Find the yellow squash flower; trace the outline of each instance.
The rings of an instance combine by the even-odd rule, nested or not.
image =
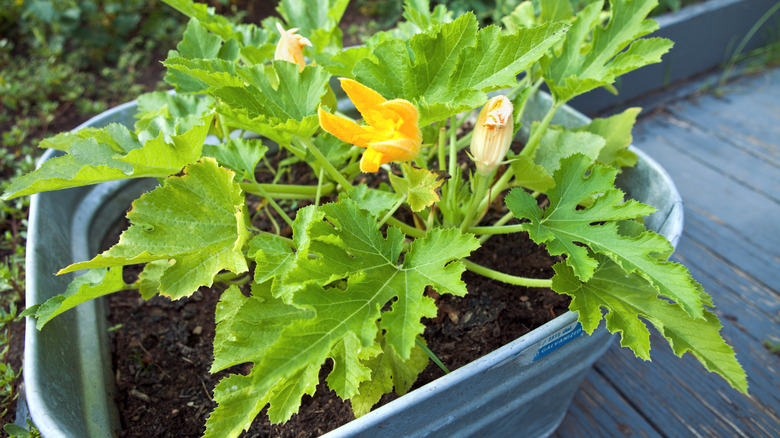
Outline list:
[[[326,131],[346,142],[366,149],[361,159],[360,166],[362,172],[377,172],[382,164],[397,161],[408,161],[414,159],[420,151],[422,136],[418,125],[419,115],[416,107],[408,101],[403,99],[387,100],[375,91],[351,79],[340,78],[342,88],[360,113],[368,125],[360,125],[347,119],[327,113],[320,107],[318,111],[320,126]]]
[[[295,35],[298,29],[294,28],[286,30],[277,22],[277,28],[281,36],[277,44],[274,56],[274,60],[283,60],[295,63],[299,65],[299,71],[302,71],[306,65],[302,49],[305,46],[312,46],[311,42],[306,38],[300,35]]]
[[[509,99],[502,95],[498,95],[488,101],[483,107],[478,117],[475,125],[471,143],[471,153],[476,163],[477,171],[484,176],[491,174],[506,155],[512,141],[513,127],[513,107]]]

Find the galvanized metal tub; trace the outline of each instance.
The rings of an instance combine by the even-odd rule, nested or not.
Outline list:
[[[584,375],[612,342],[612,336],[602,327],[589,336],[584,334],[573,313],[568,312],[501,348],[360,418],[329,433],[327,437],[472,436],[514,436],[535,437],[550,435],[561,421]],[[26,398],[30,415],[44,437],[117,437],[119,424],[113,397],[114,386],[108,347],[105,305],[102,300],[95,300],[59,316],[38,332],[32,319],[26,322],[24,375]],[[70,263],[90,258],[115,222],[123,216],[131,201],[155,186],[155,180],[132,180],[33,195],[31,205],[27,249],[27,305],[39,304],[64,291],[72,278],[71,274],[57,277],[52,274]],[[645,223],[676,244],[682,231],[682,205],[680,197],[668,174],[654,161],[639,150],[633,149],[640,156],[637,166],[623,171],[619,177],[619,185],[633,198],[659,208]],[[136,102],[130,102],[99,115],[79,127],[99,127],[114,122],[132,125]],[[552,122],[573,127],[588,123],[588,118],[565,106]],[[549,96],[541,95],[529,102],[527,115],[538,120],[550,105]],[[56,151],[48,151],[43,159],[55,157]]]

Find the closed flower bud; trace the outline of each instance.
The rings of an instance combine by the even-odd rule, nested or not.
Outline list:
[[[276,23],[280,34],[280,38],[275,50],[274,60],[283,60],[295,63],[299,66],[299,71],[302,71],[305,66],[305,61],[302,49],[305,46],[312,46],[311,42],[306,38],[300,35],[296,35],[297,28],[286,30],[278,23]]]
[[[471,153],[475,161],[478,173],[484,176],[490,175],[504,158],[511,144],[513,135],[513,107],[509,99],[501,94],[489,100],[483,107],[477,119],[471,142]]]

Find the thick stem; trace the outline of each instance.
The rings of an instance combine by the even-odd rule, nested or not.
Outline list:
[[[534,158],[536,151],[540,144],[541,139],[556,112],[563,104],[563,102],[558,102],[554,101],[553,104],[541,122],[531,134],[529,140],[519,155],[526,156],[532,159]]]
[[[324,168],[332,178],[346,190],[349,191],[353,188],[352,184],[332,165],[313,143],[310,139],[304,139],[299,137],[295,137],[296,140],[302,144],[313,154],[320,165],[324,167]]]
[[[482,226],[469,227],[465,231],[478,235],[486,235],[507,234],[525,231],[523,228],[523,224],[516,224],[514,225],[504,225]],[[511,213],[509,213],[510,217],[511,220]]]
[[[480,211],[480,206],[485,196],[489,183],[493,175],[485,176],[479,173],[475,173],[474,176],[476,179],[476,185],[475,192],[473,193],[470,201],[468,210],[462,222],[460,227],[463,232],[466,232],[466,229],[470,227],[478,211]]]
[[[261,196],[266,199],[271,206],[282,218],[288,225],[292,226],[293,222],[291,218],[287,214],[275,201],[260,185],[254,187],[256,187],[260,193]]]
[[[470,261],[466,259],[461,259],[461,261],[468,270],[486,277],[509,284],[530,287],[551,288],[552,284],[552,279],[538,279],[515,276],[496,271]]]
[[[404,194],[385,215],[379,222],[380,227],[386,223],[403,203],[405,202],[408,196],[408,194]]]
[[[418,238],[426,235],[425,231],[418,229],[407,224],[393,217],[389,217],[386,222],[388,225],[397,227],[405,234],[410,237]]]

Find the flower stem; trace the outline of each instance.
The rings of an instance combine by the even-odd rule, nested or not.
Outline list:
[[[320,165],[323,166],[328,173],[337,183],[341,185],[343,189],[350,191],[353,187],[351,183],[330,163],[314,144],[310,139],[305,139],[298,137],[294,137],[297,141],[306,147],[315,157]]]
[[[524,277],[514,276],[490,269],[465,259],[459,260],[465,265],[466,269],[473,272],[486,277],[509,284],[530,287],[552,288],[552,279],[537,279]]]
[[[484,176],[478,172],[473,175],[476,179],[476,187],[470,201],[468,210],[461,224],[460,228],[464,233],[469,228],[477,213],[480,209],[481,202],[485,197],[485,193],[488,187],[488,183],[492,178],[493,174],[486,176]]]
[[[525,231],[523,228],[523,224],[516,224],[514,225],[504,225],[482,226],[468,227],[465,231],[479,235],[486,235],[507,234]],[[509,213],[510,217],[511,220],[511,213]]]
[[[259,184],[254,187],[260,192],[261,196],[266,199],[271,206],[282,218],[288,225],[292,226],[293,222],[291,218],[287,214],[276,202]]]
[[[541,139],[556,112],[564,103],[555,101],[540,123],[532,133],[527,143],[519,155],[523,155],[533,159],[535,155],[536,151],[540,144]]]
[[[408,197],[408,194],[404,194],[396,203],[385,215],[379,222],[378,226],[380,226],[380,227],[386,223],[403,203],[405,202]]]
[[[387,224],[398,228],[405,234],[410,237],[418,238],[426,236],[426,232],[417,228],[411,226],[393,217],[391,217],[386,220]]]

